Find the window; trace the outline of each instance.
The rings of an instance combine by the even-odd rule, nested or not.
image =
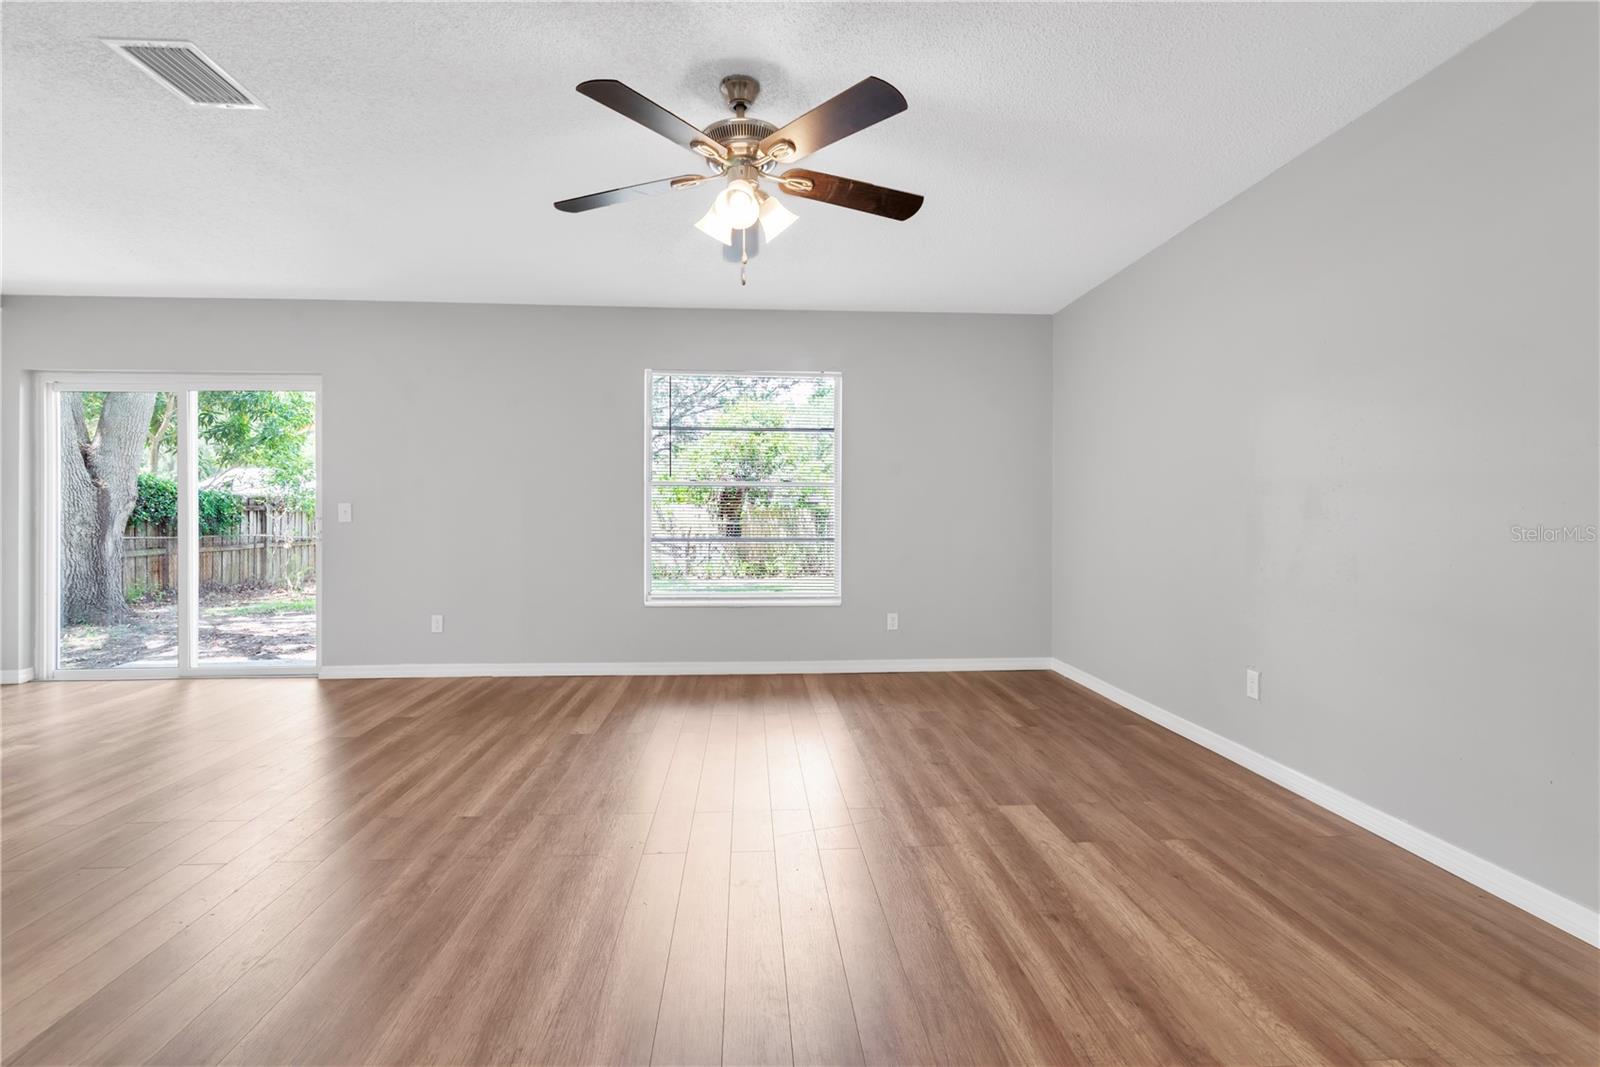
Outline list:
[[[646,522],[646,602],[653,604],[838,604],[840,597],[839,483],[839,422],[841,383],[838,374],[768,375],[650,372]]]

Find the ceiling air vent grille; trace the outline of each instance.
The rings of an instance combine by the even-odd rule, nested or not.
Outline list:
[[[106,40],[107,45],[193,105],[235,109],[263,109],[262,105],[191,43],[178,41]]]

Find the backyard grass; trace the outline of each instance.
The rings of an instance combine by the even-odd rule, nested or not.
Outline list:
[[[279,599],[266,599],[240,604],[225,605],[205,608],[203,613],[210,615],[245,616],[278,614],[288,612],[311,612],[315,610],[316,601],[313,595],[287,597]]]

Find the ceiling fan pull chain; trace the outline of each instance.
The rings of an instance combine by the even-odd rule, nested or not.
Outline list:
[[[742,287],[747,285],[748,245],[748,228],[739,231],[740,235],[741,250],[740,269],[740,283]]]

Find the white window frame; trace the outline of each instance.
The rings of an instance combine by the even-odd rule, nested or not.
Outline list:
[[[837,607],[842,605],[843,575],[843,494],[842,479],[844,447],[842,372],[836,371],[792,370],[785,371],[703,370],[646,368],[643,380],[643,600],[646,607]],[[745,598],[724,596],[714,597],[652,597],[652,491],[656,484],[653,480],[653,380],[655,375],[712,376],[747,378],[829,378],[834,383],[833,435],[834,439],[833,490],[833,537],[835,549],[835,590],[831,596]],[[740,483],[761,487],[788,488],[793,483],[771,482]]]
[[[193,512],[197,498],[194,468],[197,393],[207,391],[263,390],[312,392],[315,396],[316,515],[323,516],[322,387],[320,376],[268,374],[227,375],[145,372],[37,372],[33,377],[35,409],[35,679],[40,680],[95,680],[246,676],[315,676],[320,672],[324,641],[324,554],[319,543],[316,609],[317,641],[315,663],[291,665],[203,664],[198,659],[198,529]],[[60,397],[63,392],[170,392],[179,396],[178,445],[178,645],[175,665],[149,668],[63,668],[59,667],[60,616],[59,560]]]

